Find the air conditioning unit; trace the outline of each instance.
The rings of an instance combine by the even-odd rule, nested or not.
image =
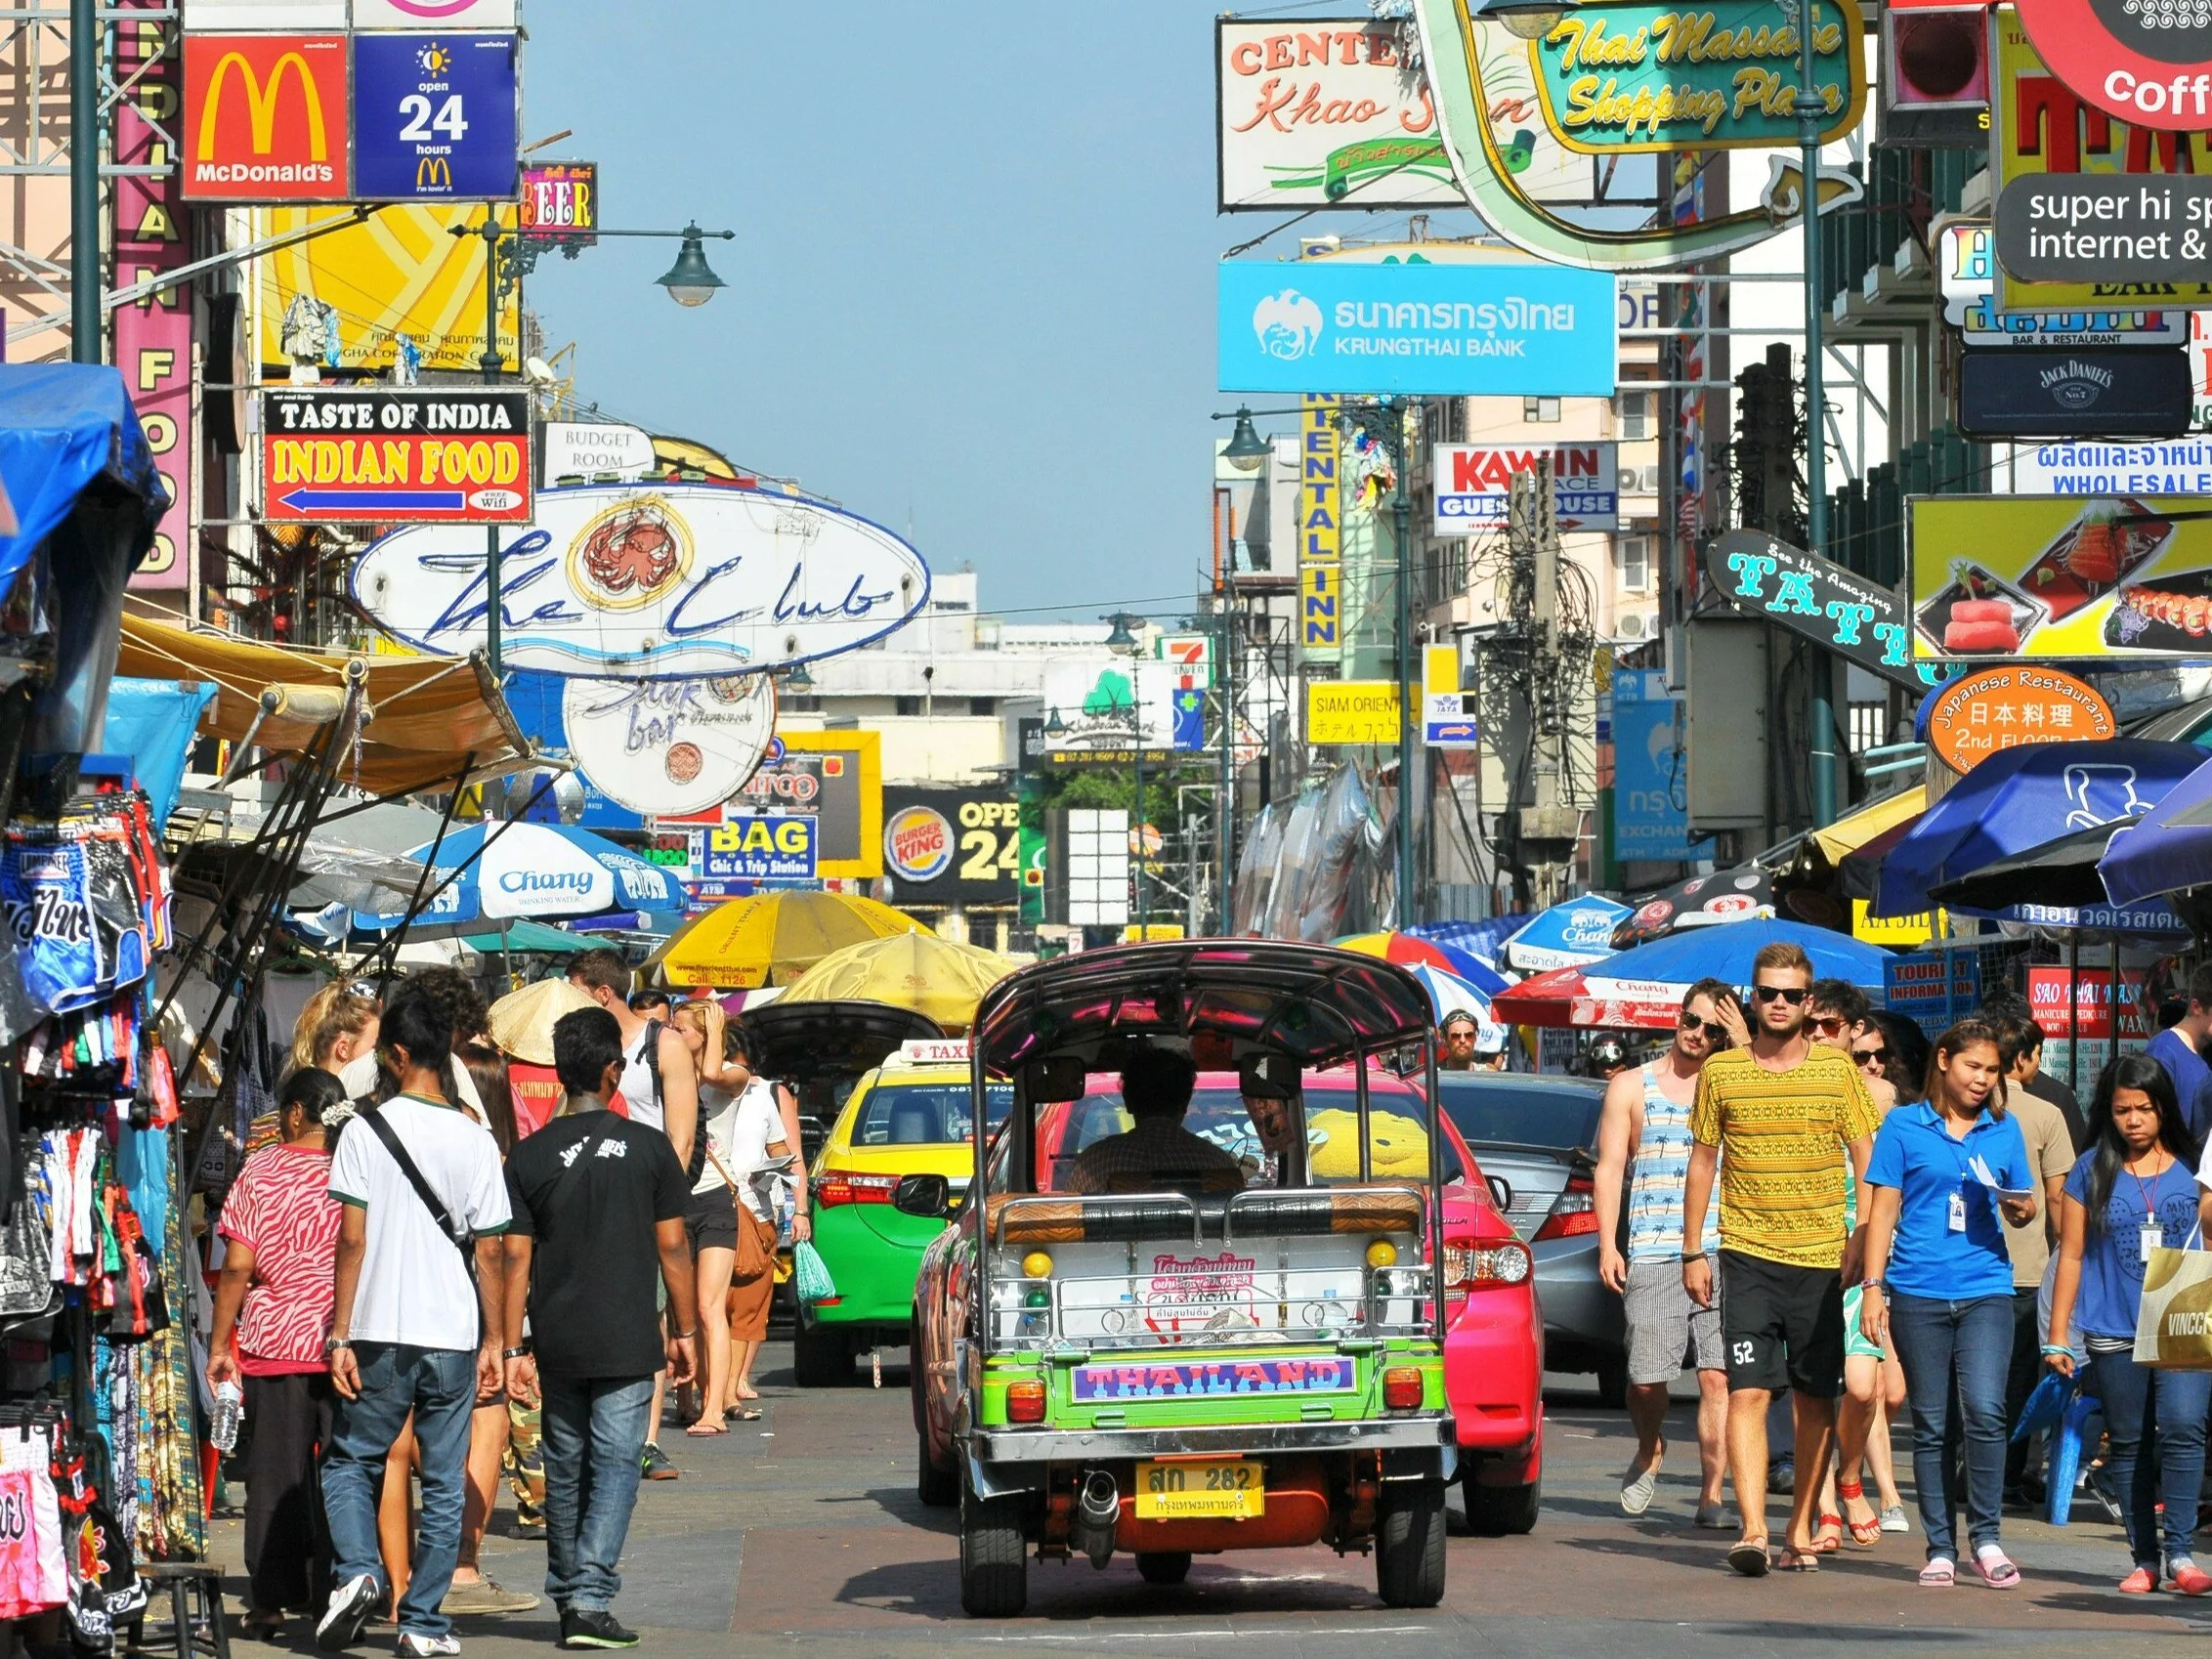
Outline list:
[[[1618,473],[1618,491],[1625,495],[1658,494],[1661,486],[1662,470],[1657,464],[1643,467],[1621,467]]]
[[[1984,149],[1989,142],[1989,8],[1982,6],[1892,6],[1883,11],[1881,30],[1881,69],[1877,112],[1877,144]]]
[[[1616,617],[1615,636],[1618,640],[1642,643],[1656,636],[1658,629],[1656,614],[1627,613]]]

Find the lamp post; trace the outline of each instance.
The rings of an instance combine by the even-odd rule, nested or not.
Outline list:
[[[1801,17],[1801,85],[1795,97],[1800,126],[1806,321],[1805,377],[1808,431],[1807,447],[1808,551],[1825,557],[1827,505],[1825,488],[1822,300],[1821,295],[1822,236],[1818,211],[1819,151],[1825,102],[1816,95],[1816,8],[1813,0],[1796,0]],[[1811,808],[1814,830],[1828,826],[1836,816],[1831,660],[1827,653],[1815,649],[1811,723]]]
[[[1134,630],[1145,625],[1145,617],[1117,611],[1106,618],[1114,624],[1105,643],[1109,648],[1131,659],[1129,718],[1132,732],[1133,778],[1135,801],[1130,833],[1132,858],[1132,909],[1135,914],[1139,943],[1149,939],[1144,870],[1145,848],[1145,789],[1144,779],[1145,744],[1144,715],[1135,660],[1142,642]]]
[[[498,317],[503,289],[533,269],[540,251],[565,239],[560,232],[532,233],[499,224],[496,207],[487,207],[485,220],[479,228],[450,227],[453,236],[476,236],[486,244],[486,342],[479,360],[485,385],[497,385],[505,361],[498,347]],[[593,230],[589,235],[678,239],[682,242],[674,267],[657,281],[676,303],[691,309],[705,304],[724,283],[705,263],[703,238],[734,239],[735,231],[704,232],[694,222],[679,232]],[[503,609],[500,529],[487,526],[487,662],[495,684],[500,674]],[[501,242],[509,244],[502,260]]]

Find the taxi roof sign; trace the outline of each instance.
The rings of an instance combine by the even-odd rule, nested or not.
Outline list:
[[[902,1042],[890,1061],[904,1067],[946,1066],[967,1066],[970,1059],[969,1044],[965,1039],[911,1039]]]

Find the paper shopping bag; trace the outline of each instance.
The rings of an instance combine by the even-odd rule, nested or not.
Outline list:
[[[2212,1252],[2160,1247],[2148,1252],[2133,1357],[2139,1364],[2165,1369],[2212,1370]]]

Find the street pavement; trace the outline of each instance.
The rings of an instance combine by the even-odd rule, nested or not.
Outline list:
[[[1566,1659],[1718,1659],[1777,1654],[1812,1659],[1873,1641],[1886,1656],[2063,1649],[2106,1655],[2159,1652],[2212,1633],[2212,1598],[2120,1597],[2112,1588],[2128,1565],[2121,1534],[2099,1511],[2063,1530],[2009,1513],[2005,1540],[2027,1579],[2019,1592],[1919,1590],[1920,1537],[1890,1535],[1871,1553],[1847,1549],[1819,1573],[1744,1581],[1724,1569],[1725,1535],[1689,1531],[1696,1476],[1686,1403],[1677,1412],[1675,1448],[1650,1513],[1631,1521],[1614,1498],[1634,1443],[1623,1414],[1599,1410],[1586,1379],[1552,1380],[1544,1512],[1533,1535],[1497,1541],[1467,1534],[1455,1495],[1446,1602],[1429,1613],[1386,1609],[1375,1595],[1373,1560],[1317,1548],[1200,1558],[1182,1588],[1146,1587],[1126,1555],[1101,1574],[1085,1562],[1032,1564],[1029,1614],[1005,1623],[968,1620],[958,1610],[954,1518],[916,1503],[904,1353],[886,1356],[881,1386],[824,1391],[792,1388],[787,1344],[764,1356],[764,1419],[708,1440],[663,1431],[683,1478],[641,1487],[617,1610],[655,1659],[965,1654],[1212,1654],[1236,1638],[1262,1641],[1285,1659],[1402,1659],[1444,1654]],[[469,1659],[538,1659],[554,1646],[557,1625],[546,1605],[533,1614],[457,1621]],[[541,1591],[543,1546],[517,1540],[504,1503],[485,1551],[486,1569],[509,1587]],[[216,1556],[227,1563],[234,1617],[243,1586],[236,1522],[216,1527]],[[360,1653],[389,1652],[390,1627],[372,1627]]]

